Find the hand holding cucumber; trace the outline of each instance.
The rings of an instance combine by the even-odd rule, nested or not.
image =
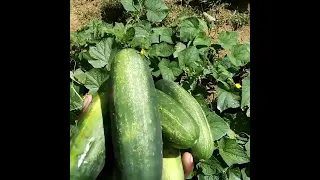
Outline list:
[[[193,161],[193,157],[191,153],[187,152],[186,152],[181,155],[182,159],[182,163],[185,176],[186,178],[193,170],[194,166]],[[88,95],[84,98],[83,105],[82,113],[86,111],[88,106],[92,100],[92,96],[90,95]]]

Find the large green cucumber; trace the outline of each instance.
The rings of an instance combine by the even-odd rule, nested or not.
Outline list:
[[[103,120],[107,117],[106,113],[107,107],[107,100],[105,95],[100,94],[96,93],[93,97],[91,102],[86,110],[79,120],[78,131],[71,137],[70,144],[70,180],[95,180],[103,168],[105,161],[105,134],[108,130],[104,128]]]
[[[192,153],[195,158],[199,160],[204,159],[209,159],[212,155],[214,148],[214,143],[211,130],[206,118],[206,116],[200,105],[194,97],[190,94],[182,87],[175,82],[162,79],[162,80],[157,81],[155,85],[157,89],[162,91],[170,96],[174,99],[192,116],[199,126],[200,130],[200,134],[199,138],[197,142],[191,149]]]
[[[155,88],[150,69],[146,62],[136,50],[132,49],[123,49],[115,57],[112,67],[110,88],[112,96],[110,104],[111,119],[111,127],[112,139],[117,167],[120,171],[120,179],[137,180],[160,180],[162,172],[162,137],[157,100],[155,96]]]
[[[168,142],[174,147],[180,149],[187,149],[192,147],[197,141],[199,137],[199,126],[195,121],[181,106],[181,105],[172,98],[166,94],[159,90],[156,90],[157,100],[158,100],[159,112],[161,122],[163,138]]]
[[[163,152],[163,163],[162,180],[184,180],[184,174],[181,157],[179,150],[169,146],[165,146]]]

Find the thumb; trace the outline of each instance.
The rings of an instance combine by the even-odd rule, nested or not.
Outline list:
[[[183,153],[182,157],[182,161],[184,172],[185,178],[189,176],[189,175],[193,170],[194,169],[193,156],[190,154],[192,153],[186,152],[184,153]]]

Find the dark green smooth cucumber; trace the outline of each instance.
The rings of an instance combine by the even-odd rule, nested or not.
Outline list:
[[[111,125],[112,139],[117,167],[120,171],[120,179],[127,180],[161,180],[162,170],[162,135],[158,109],[157,104],[157,100],[155,96],[155,88],[150,69],[146,62],[136,50],[132,49],[123,49],[116,56],[113,63],[112,68],[110,89],[112,93],[112,102],[110,102],[112,120]]]
[[[211,130],[205,114],[197,100],[182,87],[175,82],[162,79],[162,80],[157,81],[155,85],[157,89],[158,89],[172,97],[175,100],[184,108],[197,123],[200,129],[200,134],[199,138],[197,142],[191,149],[192,153],[195,158],[199,160],[204,159],[209,159],[212,155],[214,148],[214,143]]]
[[[78,131],[71,137],[70,144],[70,180],[95,180],[103,168],[105,161],[105,135],[107,128],[105,131],[103,122],[105,117],[107,117],[106,113],[104,113],[107,108],[107,99],[103,96],[96,93],[93,97],[91,102],[86,110],[79,120]]]
[[[172,98],[166,94],[159,90],[156,90],[156,92],[159,108],[160,117],[162,128],[162,132],[164,139],[168,142],[174,147],[180,149],[187,149],[192,147],[197,141],[199,137],[199,126],[195,121],[181,106],[181,105]]]

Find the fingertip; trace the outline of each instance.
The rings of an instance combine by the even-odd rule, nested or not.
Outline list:
[[[184,154],[183,152],[182,158],[182,162],[184,171],[185,177],[189,176],[189,174],[193,171],[194,167],[193,157],[191,153],[187,152],[185,152]]]

